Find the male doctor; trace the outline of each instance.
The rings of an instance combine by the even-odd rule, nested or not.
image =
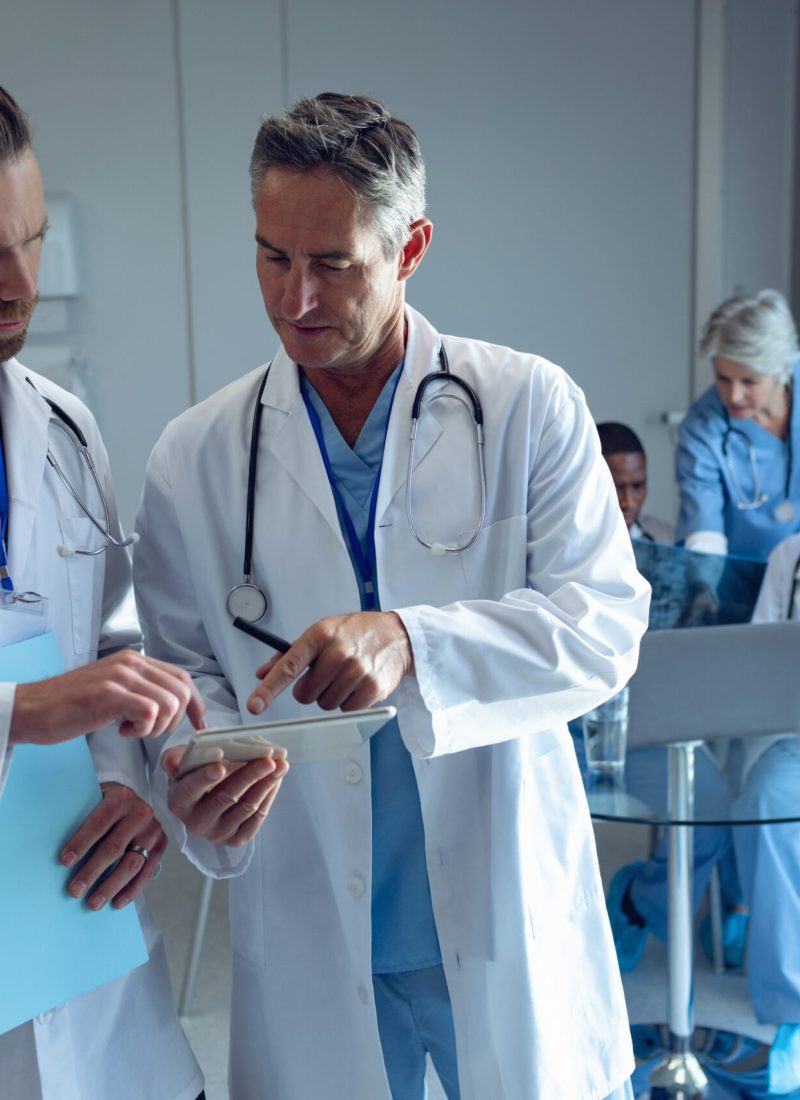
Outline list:
[[[137,527],[135,578],[148,651],[191,670],[208,706],[210,724],[394,703],[399,719],[345,758],[293,765],[270,809],[256,764],[205,766],[170,784],[167,797],[188,856],[209,875],[230,877],[234,963],[230,1082],[232,1099],[422,1100],[428,1052],[450,1100],[588,1100],[625,1095],[632,1061],[625,1009],[598,873],[592,829],[565,721],[616,692],[633,672],[649,603],[582,393],[557,367],[535,356],[440,334],[404,302],[404,288],[429,246],[432,224],[425,216],[424,169],[415,133],[371,98],[325,93],[261,124],[251,162],[258,275],[267,312],[282,344],[274,358],[170,423],[151,457]],[[282,657],[233,627],[226,600],[242,581],[248,459],[254,410],[259,409],[251,579],[268,601],[259,624],[294,642]],[[422,378],[434,371],[420,411],[410,495],[412,530],[406,508],[412,404]],[[485,457],[485,518],[472,401],[456,379],[473,387],[482,408]],[[163,754],[163,771],[173,774],[183,750],[175,744]]]
[[[0,87],[0,524],[0,648],[20,640],[20,633],[54,632],[66,673],[31,684],[0,683],[0,801],[7,783],[14,783],[13,746],[25,743],[48,745],[86,734],[102,788],[102,802],[71,838],[53,836],[53,857],[75,869],[68,888],[75,901],[96,911],[111,903],[118,908],[135,900],[152,876],[166,845],[166,837],[146,801],[147,780],[140,740],[123,740],[117,731],[140,738],[172,730],[186,711],[196,725],[202,723],[204,706],[186,673],[123,647],[136,643],[139,634],[126,623],[110,624],[130,587],[130,565],[118,523],[106,454],[96,424],[87,409],[72,395],[23,367],[15,357],[23,346],[36,301],[40,251],[47,224],[41,177],[32,149],[27,118],[9,94]],[[194,1100],[202,1090],[202,1075],[176,1019],[162,939],[142,903],[138,909],[151,961],[124,976],[55,1008],[0,1036],[0,1095],[6,1100]],[[58,415],[47,401],[53,401],[84,435],[97,470],[97,484],[74,444],[53,424]],[[100,536],[60,479],[55,462],[82,501],[102,516],[99,486],[108,502],[107,540]],[[17,888],[6,868],[0,867],[8,896]],[[62,553],[69,542],[75,550],[102,550],[93,556]]]

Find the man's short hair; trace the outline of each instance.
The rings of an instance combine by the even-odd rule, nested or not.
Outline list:
[[[606,422],[596,425],[601,444],[601,451],[603,455],[618,454],[645,454],[644,449],[639,438],[633,430],[624,424],[616,422]]]
[[[4,88],[0,87],[0,164],[15,160],[31,149],[31,135],[28,120],[24,112],[9,93]]]
[[[255,141],[250,166],[252,199],[255,203],[265,172],[272,167],[307,171],[317,167],[327,167],[345,183],[354,195],[370,209],[387,258],[393,256],[408,240],[410,225],[425,214],[425,169],[417,136],[408,124],[392,117],[380,101],[369,97],[334,93],[323,93],[315,97],[300,99],[283,115],[263,119]]]

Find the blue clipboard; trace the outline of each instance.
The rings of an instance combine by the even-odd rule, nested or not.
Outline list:
[[[84,737],[53,746],[15,746],[6,785],[0,797],[0,874],[4,883],[0,919],[0,1034],[74,997],[102,985],[146,962],[149,957],[134,905],[116,911],[107,906],[97,914],[67,894],[66,887],[76,868],[64,868],[57,859],[62,845],[100,801],[101,793],[90,754]],[[0,648],[0,682],[31,682],[64,672],[56,638],[49,632]]]

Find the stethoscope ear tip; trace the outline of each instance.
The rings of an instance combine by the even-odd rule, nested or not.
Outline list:
[[[57,547],[58,554],[63,557],[68,557],[75,556],[77,552],[76,548],[70,544],[62,544]]]

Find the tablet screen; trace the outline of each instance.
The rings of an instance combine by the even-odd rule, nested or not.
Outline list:
[[[246,760],[269,754],[273,746],[284,748],[289,764],[312,762],[344,756],[364,743],[396,715],[395,707],[385,706],[365,710],[330,714],[316,714],[295,719],[252,722],[239,726],[210,728],[194,733],[179,769],[179,775],[216,759]]]

